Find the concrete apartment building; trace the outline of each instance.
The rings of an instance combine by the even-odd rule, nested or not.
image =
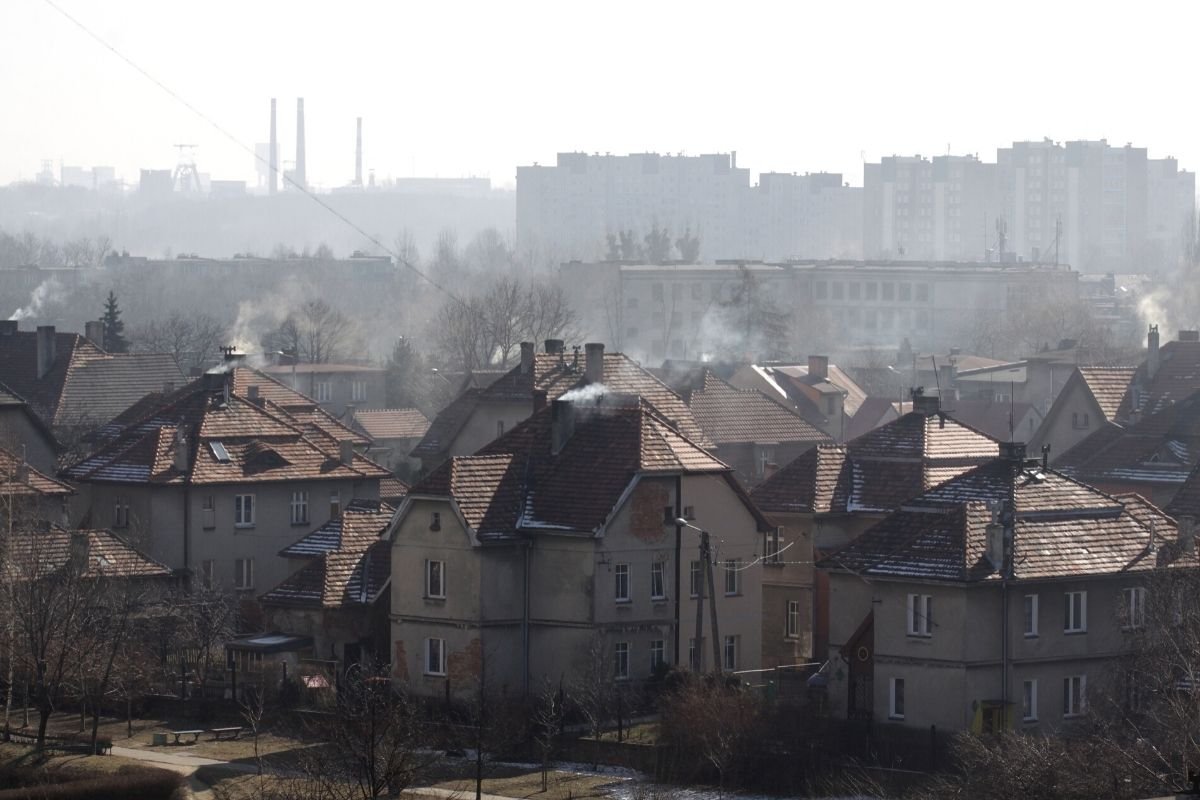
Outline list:
[[[1027,264],[861,261],[795,261],[775,264],[736,262],[688,265],[655,265],[612,262],[562,264],[559,272],[587,336],[606,339],[631,356],[654,363],[666,358],[704,360],[739,347],[739,332],[729,326],[729,308],[736,291],[751,281],[760,298],[769,298],[779,311],[790,312],[788,349],[797,355],[836,346],[870,346],[894,350],[906,337],[914,349],[927,352],[945,351],[960,342],[981,317],[1007,319],[1009,310],[1038,297],[1053,296],[1070,299],[1078,295],[1078,274],[1067,267]]]
[[[126,536],[150,556],[174,569],[188,570],[201,581],[248,592],[276,586],[288,575],[288,563],[277,553],[318,525],[336,516],[353,499],[379,500],[379,482],[390,474],[354,451],[361,438],[285,387],[255,370],[228,365],[150,403],[98,450],[64,471],[64,476],[79,486],[82,523],[110,527]]]
[[[736,153],[691,156],[649,153],[623,155],[575,153],[558,153],[556,164],[518,167],[516,222],[519,249],[539,248],[562,259],[596,260],[606,253],[606,236],[630,229],[640,238],[656,224],[676,237],[689,229],[701,239],[702,259],[742,258],[859,257],[861,229],[861,190],[846,185],[837,173],[804,174],[763,173],[757,186],[750,183],[751,170],[737,166]]]
[[[1176,522],[1138,495],[1109,496],[1025,458],[1023,445],[1004,444],[1001,456],[904,503],[902,508],[817,565],[830,577],[830,660],[824,669],[831,707],[837,716],[919,729],[994,731],[1004,729],[1051,732],[1069,728],[1086,715],[1090,691],[1119,697],[1120,685],[1109,685],[1121,654],[1128,652],[1132,630],[1144,624],[1145,584],[1152,572],[1167,566],[1197,567],[1194,543],[1177,541]]]
[[[762,566],[756,562],[770,527],[739,486],[730,469],[680,433],[675,425],[644,398],[598,391],[593,398],[580,392],[552,402],[474,455],[453,457],[412,488],[391,528],[393,675],[420,695],[461,697],[476,692],[483,669],[489,689],[522,692],[571,674],[638,686],[665,665],[686,665],[696,656],[705,670],[715,667],[708,607],[698,649],[694,640],[700,575],[699,535],[673,520],[682,517],[720,538],[713,574],[718,625],[717,669],[733,672],[758,668],[762,661]]]
[[[1179,265],[1183,252],[1185,231],[1195,212],[1195,174],[1179,169],[1175,158],[1149,159],[1145,148],[1111,146],[1105,140],[1057,142],[1045,140],[1017,142],[997,151],[995,163],[985,163],[973,156],[892,156],[864,166],[863,209],[863,257],[868,258],[955,260],[984,259],[1069,264],[1083,272],[1169,271]]]

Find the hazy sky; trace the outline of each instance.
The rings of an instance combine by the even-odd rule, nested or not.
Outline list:
[[[1200,167],[1200,108],[1195,47],[1200,5],[1194,2],[818,2],[456,2],[225,0],[55,0],[61,7],[250,146],[268,138],[269,97],[278,97],[281,158],[294,158],[295,97],[306,98],[309,181],[328,187],[347,183],[354,173],[354,117],[364,116],[365,165],[379,175],[484,175],[498,185],[512,184],[517,164],[551,163],[559,150],[701,152],[738,150],[739,164],[756,171],[841,171],[858,186],[862,160],[893,154],[975,153],[992,160],[995,148],[1016,139],[1100,138],[1149,147],[1152,156],[1174,155],[1189,169]],[[74,165],[108,164],[135,181],[138,167],[172,167],[176,142],[198,143],[198,167],[216,178],[254,180],[253,159],[69,22],[43,0],[0,0],[0,183],[35,175],[43,158]]]

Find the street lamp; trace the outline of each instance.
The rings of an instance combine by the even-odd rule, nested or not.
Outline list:
[[[708,584],[712,643],[714,658],[714,670],[719,672],[722,668],[718,620],[715,599],[716,593],[712,565],[710,535],[708,531],[693,524],[683,517],[675,518],[676,525],[694,530],[700,534],[700,560],[705,571],[698,582],[694,655],[692,667],[698,672],[703,672],[702,638],[705,592],[705,582]]]

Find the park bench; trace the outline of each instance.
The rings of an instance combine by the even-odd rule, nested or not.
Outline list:
[[[210,729],[209,733],[213,734],[213,741],[219,741],[224,739],[237,740],[244,729],[242,726],[236,726],[232,727],[227,727]]]
[[[205,732],[199,729],[196,730],[174,730],[167,732],[174,737],[174,744],[180,744],[180,737],[187,736],[192,736],[191,744],[198,742],[198,737]]]

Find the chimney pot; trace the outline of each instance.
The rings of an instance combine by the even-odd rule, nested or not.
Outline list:
[[[532,374],[533,370],[535,345],[531,342],[520,342],[520,373],[524,375]]]
[[[353,441],[349,439],[344,439],[339,441],[339,452],[341,463],[348,466],[352,464],[355,454]]]
[[[1147,375],[1148,379],[1153,379],[1157,372],[1160,364],[1160,338],[1158,325],[1150,325],[1147,339],[1147,357],[1146,361]]]
[[[999,442],[999,457],[1004,460],[1020,462],[1024,463],[1026,455],[1026,445],[1022,442]]]
[[[38,326],[36,330],[36,347],[37,375],[38,379],[44,378],[53,367],[56,359],[56,338],[54,326]]]
[[[602,383],[604,374],[604,359],[605,345],[602,343],[587,343],[585,346],[586,353],[585,372],[585,378],[588,383]]]
[[[809,377],[824,380],[828,379],[828,371],[829,359],[827,355],[810,355],[808,358],[808,373]]]
[[[551,455],[558,455],[574,432],[576,410],[572,402],[565,400],[557,399],[552,402],[551,409]]]

